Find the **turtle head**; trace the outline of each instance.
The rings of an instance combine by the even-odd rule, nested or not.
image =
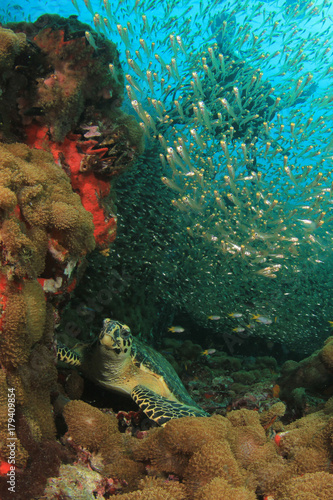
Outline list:
[[[107,351],[109,356],[111,356],[115,359],[121,360],[125,357],[129,356],[133,340],[130,329],[128,326],[117,321],[108,319],[108,318],[104,320],[102,329],[99,336],[99,341],[101,345]]]

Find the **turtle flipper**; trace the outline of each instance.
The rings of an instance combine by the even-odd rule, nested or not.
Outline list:
[[[64,362],[73,366],[80,366],[81,364],[80,358],[78,354],[74,351],[70,349],[66,346],[60,342],[58,340],[57,345],[57,353],[58,361],[60,361]]]
[[[195,416],[203,417],[209,415],[203,410],[182,404],[182,403],[170,400],[141,385],[136,385],[130,394],[132,398],[148,417],[163,427],[169,420],[182,417]]]

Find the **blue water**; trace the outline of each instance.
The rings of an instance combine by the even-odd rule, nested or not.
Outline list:
[[[238,325],[228,315],[238,309],[244,316],[244,324],[257,312],[272,320],[272,325],[256,324],[250,335],[300,345],[305,337],[307,345],[315,344],[327,336],[333,315],[329,286],[323,282],[332,265],[331,177],[332,163],[332,114],[330,101],[332,53],[331,49],[333,8],[330,2],[314,2],[311,7],[290,2],[186,2],[122,1],[111,3],[78,1],[75,7],[71,1],[28,2],[23,0],[19,3],[3,2],[0,13],[2,23],[27,20],[33,22],[46,12],[67,17],[73,15],[116,43],[124,73],[128,75],[123,110],[135,116],[145,129],[147,154],[160,144],[156,136],[162,134],[167,144],[158,151],[164,158],[164,167],[156,168],[158,180],[162,175],[179,185],[180,190],[170,191],[170,200],[178,210],[170,215],[179,230],[162,237],[152,222],[146,237],[140,221],[146,216],[134,205],[121,217],[133,223],[126,235],[135,251],[137,242],[135,231],[140,229],[145,247],[144,255],[137,249],[138,260],[146,259],[161,302],[171,304],[175,312],[183,311],[201,328],[206,328],[218,338]],[[233,160],[236,188],[232,185],[233,175],[220,142],[223,137],[213,132],[219,107],[231,124],[237,104],[236,91],[242,88],[250,100],[261,81],[270,85],[273,110],[266,125],[262,123],[250,139],[240,136],[233,138],[228,130],[225,140]],[[231,110],[227,115],[220,101],[222,94],[210,99],[196,88],[196,78],[214,94],[221,82],[209,76],[222,50],[227,57],[247,62],[241,81],[223,83],[230,94]],[[184,103],[188,97],[197,107],[182,120],[176,112],[176,103]],[[140,265],[129,269],[136,290],[146,286]],[[190,149],[191,170],[176,152],[181,143]],[[142,177],[139,184],[123,197],[127,200],[137,188],[137,197],[150,190]],[[210,59],[209,50],[222,33],[223,41]],[[243,155],[256,160],[254,176]],[[195,129],[205,147],[196,144],[190,132]],[[216,206],[215,199],[225,196],[226,209]],[[206,319],[211,315],[220,315],[222,320],[213,324]],[[152,240],[160,242],[161,253],[155,253]],[[185,239],[187,228],[193,236],[192,245]],[[167,158],[176,154],[175,170]],[[223,16],[212,32],[214,21],[222,11]],[[151,201],[150,211],[156,210],[159,200]],[[174,258],[178,269],[168,270]],[[120,258],[124,263],[131,259],[124,253]],[[175,112],[174,123],[166,117]],[[163,230],[168,231],[168,223],[164,222]],[[137,113],[136,101],[142,106]],[[122,188],[126,191],[126,176]]]

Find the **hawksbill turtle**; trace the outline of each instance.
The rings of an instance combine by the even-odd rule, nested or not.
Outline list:
[[[133,337],[128,326],[117,321],[109,319],[105,319],[98,339],[92,343],[83,346],[76,352],[59,343],[57,348],[58,360],[78,367],[87,378],[109,390],[127,394],[134,400],[147,416],[158,424],[164,426],[169,420],[186,416],[209,416],[206,412],[198,406],[188,393],[171,364],[158,352]]]

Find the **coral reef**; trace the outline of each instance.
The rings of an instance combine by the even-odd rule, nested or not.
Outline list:
[[[63,442],[77,452],[79,458],[85,452],[90,466],[113,484],[122,484],[118,494],[128,499],[155,498],[186,499],[223,498],[232,500],[237,497],[246,500],[264,499],[284,500],[297,498],[298,484],[303,498],[326,500],[330,498],[333,410],[333,402],[330,398],[325,405],[312,403],[312,407],[300,419],[293,421],[283,402],[277,398],[279,391],[274,383],[279,376],[279,369],[274,358],[268,356],[252,358],[229,357],[216,351],[208,356],[200,354],[184,372],[190,392],[199,400],[205,401],[205,394],[214,395],[206,401],[206,410],[224,412],[224,416],[216,414],[207,418],[183,418],[168,422],[164,428],[150,428],[138,414],[121,412],[118,417],[123,434],[119,433],[116,418],[109,412],[102,412],[80,401],[72,401],[65,406],[64,413],[68,429]],[[222,384],[233,389],[228,393],[225,388],[223,394],[234,395],[234,403],[224,407],[218,395]],[[182,341],[170,338],[166,343],[178,360],[177,352],[181,351]],[[242,375],[242,384],[232,381],[238,374]],[[188,355],[193,351],[193,344],[186,342]],[[235,398],[236,390],[240,390],[240,396]],[[247,374],[256,373],[255,377],[245,376]],[[311,490],[311,477],[315,486]],[[215,398],[217,406],[211,405]],[[224,364],[227,370],[220,367]]]
[[[120,217],[125,223],[116,245],[124,268],[132,276],[134,289],[144,290],[155,304],[165,304],[191,318],[200,335],[204,328],[209,336],[234,349],[240,344],[257,345],[258,338],[311,354],[314,338],[319,345],[328,333],[327,318],[331,317],[330,283],[325,284],[325,276],[332,276],[332,259],[323,257],[329,255],[331,226],[329,194],[331,171],[331,147],[329,97],[325,96],[324,88],[309,70],[310,66],[328,80],[332,77],[331,64],[326,56],[316,64],[309,45],[309,38],[304,37],[297,49],[292,42],[290,49],[294,57],[284,59],[284,49],[276,50],[267,41],[265,22],[259,28],[255,22],[244,27],[243,20],[248,15],[243,3],[207,5],[206,29],[209,33],[219,15],[220,25],[205,42],[193,36],[197,31],[193,13],[179,17],[180,2],[157,19],[151,30],[146,27],[143,17],[128,31],[126,25],[132,14],[130,2],[124,1],[119,36],[127,57],[127,89],[131,103],[151,141],[135,173],[129,173],[117,183]],[[271,11],[266,15],[274,28],[269,40],[284,48],[284,38],[299,22],[306,29],[303,13],[298,19],[296,9],[287,15]],[[180,17],[186,24],[181,40],[171,33],[162,42],[158,35],[168,31],[167,23],[181,24]],[[314,207],[308,198],[313,190],[319,193]],[[220,315],[220,321],[208,322],[209,315]],[[229,315],[236,311],[243,316],[239,321]],[[266,19],[265,7],[259,6],[257,11]],[[307,64],[290,64],[303,57]],[[227,35],[231,23],[235,27],[233,35]],[[266,318],[266,323],[252,319],[256,316]],[[296,105],[300,102],[306,103],[306,111]],[[113,266],[113,254],[107,265]],[[141,36],[141,47],[136,46]]]
[[[56,15],[45,14],[33,23],[9,23],[7,28],[0,31],[0,45],[9,53],[2,58],[5,71],[2,77],[0,98],[1,140],[20,140],[32,147],[49,151],[70,177],[73,189],[80,195],[84,208],[93,214],[96,244],[102,249],[106,249],[115,238],[116,226],[114,195],[110,187],[110,179],[128,167],[143,150],[143,132],[134,118],[120,110],[123,98],[124,82],[116,45],[73,17],[67,19]]]
[[[1,390],[7,399],[10,390],[15,392],[15,426],[16,448],[15,465],[20,468],[26,467],[34,452],[42,453],[45,440],[54,439],[56,432],[49,393],[56,388],[57,374],[53,346],[54,308],[60,295],[67,293],[75,283],[78,270],[85,255],[95,247],[91,214],[84,210],[78,195],[73,192],[68,178],[61,168],[55,164],[52,155],[43,151],[33,150],[23,144],[0,144],[0,163],[1,167],[0,182],[1,197],[0,218],[1,266],[1,323],[0,359],[2,370]],[[1,416],[1,459],[7,459],[9,451],[6,445],[8,434],[8,416],[4,412]],[[31,435],[29,442],[26,437],[26,431]],[[42,484],[38,483],[35,489],[42,488]],[[7,409],[7,403],[2,406]]]
[[[128,436],[120,433],[118,429],[118,421],[114,414],[107,414],[81,401],[71,401],[64,407],[64,415],[68,430],[64,438],[64,442],[67,442],[72,448],[82,450],[88,454],[88,459],[91,467],[96,469],[104,475],[108,477],[117,478],[119,482],[124,482],[133,488],[137,485],[139,479],[144,471],[144,465],[136,462],[129,456],[127,440]]]
[[[15,59],[26,46],[26,36],[22,33],[14,34],[11,30],[0,27],[0,68],[3,80],[5,80],[6,72],[12,68],[14,63]]]
[[[11,390],[15,391],[15,410],[17,418],[13,436],[17,438],[15,466],[21,468],[22,481],[45,448],[52,448],[56,433],[50,393],[57,392],[57,371],[55,367],[54,325],[59,319],[58,309],[75,287],[85,264],[84,258],[96,245],[105,250],[115,237],[116,225],[114,198],[110,183],[113,176],[129,166],[143,149],[143,133],[135,119],[120,110],[123,97],[124,83],[116,46],[75,18],[65,19],[55,15],[44,15],[34,23],[13,23],[0,30],[0,121],[1,125],[0,174],[1,315],[0,319],[2,383],[3,397]],[[41,493],[48,475],[57,471],[62,459],[54,462],[53,468],[47,467],[34,484],[27,484],[27,490],[33,497]],[[6,448],[6,414],[1,414],[1,460],[8,460],[10,450]],[[66,386],[73,395],[80,395],[80,380],[73,381]],[[24,493],[18,488],[18,498]]]
[[[14,112],[13,105],[18,91],[22,83],[20,78],[14,74],[13,69],[15,66],[15,62],[22,54],[27,55],[29,49],[25,34],[21,33],[16,34],[12,31],[6,28],[0,27],[0,141],[11,135],[13,124]],[[15,121],[18,122],[17,117]]]
[[[183,485],[176,481],[172,480],[164,480],[160,478],[148,477],[143,478],[139,483],[139,489],[134,492],[128,493],[123,494],[122,497],[126,500],[138,500],[142,499],[153,500],[186,500],[186,491]]]
[[[121,488],[121,486],[118,482],[111,479],[102,478],[99,473],[93,470],[89,470],[86,466],[79,464],[74,465],[61,465],[59,471],[59,477],[54,477],[49,480],[44,492],[43,498],[60,498],[66,496],[66,498],[80,500],[86,500],[89,498],[94,498],[101,500],[106,498],[118,492]]]
[[[79,196],[73,192],[68,178],[61,168],[55,164],[51,155],[42,151],[33,150],[22,144],[2,145],[0,150],[1,172],[0,183],[3,194],[1,205],[1,216],[2,272],[11,280],[23,278],[32,279],[39,277],[47,278],[51,275],[56,281],[57,275],[53,268],[56,265],[64,270],[68,266],[67,270],[64,274],[71,278],[71,272],[81,257],[94,248],[92,216],[83,209]],[[26,294],[31,295],[37,294],[31,289]],[[57,283],[58,289],[63,284]]]
[[[307,500],[317,499],[324,500],[328,500],[332,497],[333,479],[331,474],[323,472],[316,472],[318,473],[304,474],[304,476],[290,479],[281,489],[281,493],[275,498],[278,500],[297,500],[300,498]]]
[[[44,15],[33,23],[13,23],[0,30],[0,127],[0,236],[1,258],[0,291],[1,300],[0,331],[1,393],[4,401],[11,390],[15,392],[15,424],[12,436],[15,441],[15,466],[20,479],[16,497],[36,496],[42,492],[47,476],[56,473],[62,458],[47,466],[33,484],[29,479],[25,495],[21,487],[32,467],[53,448],[56,456],[61,454],[55,442],[56,430],[50,395],[57,392],[57,371],[55,367],[54,326],[58,322],[61,305],[74,289],[85,265],[85,256],[97,246],[106,250],[115,237],[116,227],[114,196],[111,186],[112,178],[130,165],[143,150],[143,133],[135,119],[120,110],[123,97],[124,81],[116,45],[75,18],[66,19],[56,15]],[[6,446],[8,416],[4,411],[1,415],[0,455],[5,470],[11,451]],[[72,377],[65,386],[73,397],[81,395],[80,378]],[[0,477],[2,491],[7,486]]]
[[[187,499],[202,500],[206,498],[213,498],[254,500],[258,498],[271,498],[275,500],[296,499],[298,487],[305,499],[311,492],[313,500],[326,500],[330,499],[332,476],[330,472],[332,447],[332,403],[330,399],[323,409],[285,426],[279,420],[286,408],[279,402],[266,414],[244,409],[229,412],[226,417],[215,415],[208,417],[188,417],[169,421],[164,428],[153,428],[148,431],[136,433],[136,437],[119,432],[116,418],[112,413],[98,410],[81,401],[71,401],[64,407],[64,414],[68,429],[63,439],[64,446],[77,454],[77,466],[60,470],[60,478],[49,479],[46,498],[52,498],[55,492],[64,494],[69,482],[76,478],[84,489],[87,481],[92,481],[91,492],[99,485],[115,489],[124,499],[163,499]],[[87,479],[83,480],[83,465],[94,471],[87,474]],[[269,430],[265,423],[268,417],[273,421]]]
[[[332,340],[302,364],[289,360],[280,382],[275,358],[277,342],[285,359],[288,346],[310,354],[328,332],[327,318],[331,318],[331,259],[332,135],[329,127],[331,98],[325,94],[333,74],[327,42],[332,32],[327,24],[326,3],[290,6],[276,13],[267,2],[256,5],[228,2],[214,24],[216,2],[186,7],[181,1],[158,3],[158,17],[154,5],[123,0],[114,14],[106,0],[99,15],[86,0],[96,31],[76,19],[45,15],[33,23],[12,23],[0,29],[0,140],[7,143],[0,146],[0,242],[1,246],[0,313],[0,497],[9,498],[6,473],[11,455],[6,447],[8,416],[5,412],[9,391],[15,388],[16,498],[108,498],[114,494],[130,499],[202,499],[329,500],[332,495],[332,437],[333,401],[328,399],[332,385]],[[93,267],[76,298],[82,306],[83,339],[94,333],[92,326],[111,306],[117,319],[128,317],[135,332],[160,344],[184,378],[185,385],[213,417],[177,419],[158,429],[136,411],[114,415],[115,400],[104,400],[100,409],[82,401],[81,397],[97,406],[102,394],[87,397],[82,376],[60,370],[58,381],[54,360],[54,325],[84,266],[84,257],[95,245],[104,252],[95,259],[106,281],[90,284]],[[124,91],[124,77],[114,40],[118,37],[122,44],[129,101],[142,123],[120,110]],[[161,343],[169,327],[190,316],[184,336]],[[121,233],[108,258],[109,247],[116,237],[115,184],[117,188],[122,221]],[[134,171],[113,185],[117,175],[133,164],[143,151],[144,138],[152,142]],[[323,35],[308,36],[313,17],[323,28]],[[303,107],[293,106],[305,100],[308,90],[314,98]],[[320,86],[310,86],[313,66]],[[239,344],[248,350],[246,359],[239,356]],[[318,389],[318,399],[308,393],[307,388]],[[293,390],[293,400],[286,399],[290,386]],[[52,414],[51,395],[56,415]]]
[[[30,42],[43,69],[42,73],[35,75],[36,83],[29,82],[20,96],[19,113],[25,118],[25,122],[31,122],[33,118],[41,124],[46,124],[53,141],[62,143],[67,133],[74,130],[85,110],[88,98],[93,107],[98,109],[106,100],[110,100],[109,107],[115,106],[119,107],[123,97],[123,76],[118,57],[118,52],[114,43],[99,36],[95,35],[98,46],[98,57],[94,57],[95,47],[86,40],[85,31],[90,32],[91,28],[74,18],[66,19],[57,15],[45,14],[33,23],[9,23],[8,27],[25,38],[24,33]],[[106,71],[108,63],[115,67],[113,76],[110,71]],[[27,71],[22,68],[15,69],[12,64],[12,71]],[[91,34],[93,41],[95,36]]]
[[[310,356],[305,358],[299,362],[289,360],[282,365],[281,370],[281,376],[277,381],[281,388],[280,397],[286,401],[296,410],[298,415],[309,410],[315,398],[322,400],[327,396],[331,395],[333,390],[333,337],[328,337],[323,347],[315,352]]]

